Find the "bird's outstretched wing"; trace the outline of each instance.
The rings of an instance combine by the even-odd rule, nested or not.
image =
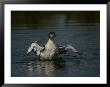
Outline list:
[[[73,46],[69,44],[69,45],[64,46],[60,46],[58,47],[59,49],[59,54],[63,54],[67,52],[67,51],[71,51],[70,50],[74,52],[78,52]]]
[[[67,50],[72,50],[74,52],[78,52],[74,47],[69,44],[70,45],[68,45],[64,48]]]
[[[27,55],[28,54],[32,51],[36,53],[36,55],[39,55],[42,50],[44,50],[44,46],[40,46],[37,42],[36,40],[35,42],[31,44],[27,51]]]

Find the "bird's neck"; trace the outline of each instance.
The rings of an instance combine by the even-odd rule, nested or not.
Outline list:
[[[45,47],[47,48],[51,48],[51,47],[55,46],[54,40],[53,39],[49,39]]]
[[[48,43],[54,44],[52,43],[54,43],[54,39],[50,39],[49,37]]]

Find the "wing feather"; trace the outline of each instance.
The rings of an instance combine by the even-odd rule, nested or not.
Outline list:
[[[35,42],[31,44],[31,45],[28,49],[27,54],[31,52],[32,51],[33,51],[37,54],[35,55],[40,55],[40,53],[43,49],[44,51],[44,47],[40,46],[37,42],[36,40]]]
[[[64,46],[59,46],[59,54],[62,54],[67,52],[68,51],[72,50],[74,52],[78,52],[74,47],[69,44],[70,45]]]

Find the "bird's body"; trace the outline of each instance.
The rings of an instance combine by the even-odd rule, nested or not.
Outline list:
[[[75,52],[78,52],[74,47],[70,45],[64,46],[58,46],[55,42],[54,38],[52,38],[56,36],[54,32],[50,32],[48,36],[49,38],[49,39],[45,46],[40,46],[37,42],[36,40],[33,44],[32,42],[31,46],[28,48],[27,54],[31,52],[32,50],[39,56],[41,60],[50,60],[55,59],[58,55],[59,54],[63,54],[67,52],[69,50],[71,50]]]

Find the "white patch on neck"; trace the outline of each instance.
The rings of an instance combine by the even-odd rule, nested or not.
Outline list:
[[[55,44],[51,39],[49,39],[45,47],[45,49],[49,50],[54,49],[56,49],[57,46]]]

